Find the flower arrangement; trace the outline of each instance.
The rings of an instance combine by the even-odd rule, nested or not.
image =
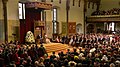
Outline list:
[[[35,43],[35,41],[33,33],[30,31],[28,31],[25,38],[25,42],[29,44]]]

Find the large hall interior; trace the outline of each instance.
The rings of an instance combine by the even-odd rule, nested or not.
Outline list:
[[[120,0],[0,0],[0,67],[106,67],[120,67]]]

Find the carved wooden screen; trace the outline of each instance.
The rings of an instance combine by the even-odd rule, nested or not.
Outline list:
[[[34,30],[35,40],[39,34],[40,35],[43,37],[44,37],[45,30],[44,27],[44,23],[46,22],[36,21],[34,23]]]

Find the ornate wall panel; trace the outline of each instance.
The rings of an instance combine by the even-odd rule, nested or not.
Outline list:
[[[66,22],[62,22],[62,35],[66,35],[67,33],[67,23]]]
[[[68,25],[68,34],[76,34],[76,23],[74,22],[69,22]]]

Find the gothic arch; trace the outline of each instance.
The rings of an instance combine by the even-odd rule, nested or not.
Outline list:
[[[82,24],[80,23],[79,22],[76,26],[76,31],[78,34],[82,33]]]
[[[87,25],[87,30],[86,28],[87,32],[88,33],[94,33],[95,31],[94,32],[95,25],[91,23],[90,23],[88,24]]]

